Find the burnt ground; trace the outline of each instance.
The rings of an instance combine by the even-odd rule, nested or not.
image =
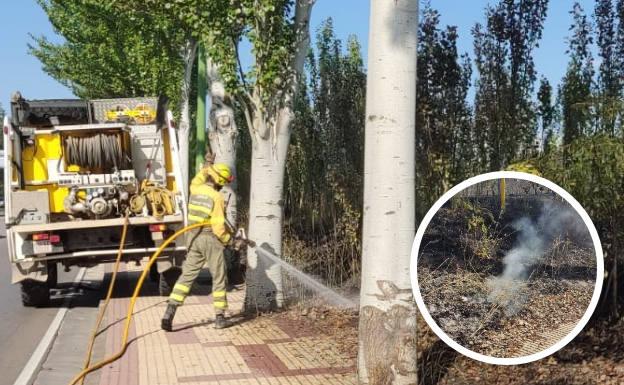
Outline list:
[[[459,354],[440,340],[429,328],[422,318],[418,317],[417,323],[418,365],[418,385],[598,385],[624,385],[624,319],[607,321],[603,319],[596,319],[589,323],[581,333],[564,348],[551,356],[525,365],[505,366],[485,364],[471,359]],[[320,334],[331,335],[336,341],[340,341],[338,348],[355,366],[358,348],[358,313],[343,311],[325,307],[294,307],[282,312],[262,316],[273,318],[281,324],[295,325],[299,334]]]
[[[595,320],[586,326],[584,330],[565,347],[553,355],[538,361],[523,365],[510,366],[490,365],[473,360],[456,352],[439,339],[429,328],[422,318],[418,319],[418,361],[420,385],[470,385],[474,384],[511,385],[624,385],[624,319],[608,321],[604,320]]]
[[[567,204],[550,195],[518,195],[509,197],[504,212],[498,209],[498,199],[456,199],[441,209],[430,223],[422,243],[419,257],[418,272],[420,290],[430,314],[444,332],[461,345],[475,352],[494,357],[516,357],[530,355],[550,347],[570,332],[586,311],[593,293],[596,276],[596,262],[593,248],[587,234],[569,225],[577,219],[566,215],[563,221],[540,220],[545,217],[554,218],[568,210]],[[512,264],[503,258],[526,240],[525,231],[518,228],[517,220],[525,216],[535,223],[536,231],[544,245],[539,251],[530,252]],[[509,274],[517,269],[522,269],[522,274]],[[530,248],[536,242],[528,242]]]

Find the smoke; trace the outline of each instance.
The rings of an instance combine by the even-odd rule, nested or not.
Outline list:
[[[504,270],[500,276],[492,277],[486,280],[490,290],[488,301],[504,307],[507,314],[512,315],[521,309],[527,299],[524,293],[533,266],[539,263],[545,254],[552,246],[556,239],[567,240],[583,247],[591,246],[591,239],[587,228],[579,215],[573,209],[552,203],[548,204],[543,203],[537,220],[533,220],[526,216],[514,221],[511,226],[518,233],[513,246],[506,254],[503,259]]]

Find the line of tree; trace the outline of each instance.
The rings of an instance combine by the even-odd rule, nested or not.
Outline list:
[[[538,171],[567,189],[586,207],[602,237],[609,277],[603,295],[609,314],[618,314],[623,284],[618,279],[618,266],[621,262],[624,237],[621,212],[624,202],[620,192],[623,182],[621,158],[624,151],[624,0],[597,0],[592,15],[588,15],[578,2],[572,4],[570,12],[571,23],[567,40],[568,66],[560,84],[555,88],[543,75],[539,81],[532,55],[540,40],[548,5],[547,1],[501,0],[485,9],[485,24],[477,23],[472,30],[474,41],[474,63],[465,55],[457,55],[456,30],[452,27],[440,28],[438,12],[426,5],[422,14],[419,32],[417,130],[416,142],[420,151],[417,160],[418,215],[422,216],[440,194],[456,183],[478,173],[503,169],[511,165],[518,170]],[[467,101],[473,67],[476,71],[474,103]],[[593,52],[598,54],[600,65],[594,63]]]
[[[191,99],[197,41],[204,41],[210,67],[225,88],[237,119],[240,207],[247,209],[253,236],[265,240],[276,253],[281,254],[283,230],[285,251],[300,265],[336,284],[359,281],[362,236],[366,75],[360,45],[354,36],[344,43],[335,37],[332,20],[325,21],[317,30],[314,49],[308,49],[307,30],[311,1],[261,1],[261,8],[246,0],[235,6],[226,1],[83,1],[38,0],[65,43],[53,44],[44,37],[33,37],[31,52],[42,61],[44,70],[82,97],[113,97],[163,93],[171,98],[189,128],[193,111]],[[607,243],[610,270],[616,270],[621,239],[619,222],[609,219],[622,208],[622,199],[608,183],[620,186],[617,165],[605,159],[618,159],[623,132],[624,56],[624,0],[597,0],[591,16],[577,2],[571,6],[567,72],[557,87],[541,76],[532,59],[542,35],[549,1],[501,0],[485,8],[484,21],[473,26],[474,55],[457,51],[458,28],[440,25],[440,14],[426,3],[419,17],[417,58],[416,151],[416,214],[419,218],[446,189],[470,176],[524,162],[538,167],[542,173],[570,190],[589,210]],[[255,60],[250,71],[240,65],[239,52],[241,40],[248,39],[254,47]],[[580,171],[588,162],[603,173],[600,184]],[[256,271],[267,271],[272,285],[279,287],[279,269],[259,267]],[[593,51],[599,55],[600,65],[595,69]],[[615,291],[617,279],[608,285]]]

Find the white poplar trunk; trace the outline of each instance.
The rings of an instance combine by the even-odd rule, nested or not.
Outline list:
[[[208,58],[208,63],[207,67],[210,86],[210,109],[208,129],[208,138],[211,150],[215,156],[215,163],[222,163],[228,165],[234,176],[234,180],[231,184],[224,186],[221,191],[224,196],[227,203],[227,210],[226,215],[229,221],[233,226],[237,226],[237,201],[236,160],[236,143],[238,132],[233,109],[224,102],[226,98],[224,85],[218,77],[216,68]]]
[[[259,243],[257,246],[268,250],[278,256],[282,253],[283,192],[286,157],[290,139],[290,132],[289,128],[293,113],[288,109],[283,109],[276,129],[277,133],[277,141],[274,149],[271,141],[258,138],[253,139],[251,168],[249,222],[249,237]],[[281,267],[258,256],[251,248],[247,258],[248,267],[247,274],[247,309],[256,311],[277,308],[283,305],[284,296],[282,284]]]
[[[189,152],[190,122],[190,102],[192,69],[194,64],[197,47],[196,41],[188,41],[182,51],[182,58],[185,66],[184,75],[181,87],[180,106],[180,121],[178,127],[178,137],[180,160],[180,165],[182,169],[182,175],[183,185],[180,187],[188,199],[189,169]]]
[[[249,102],[254,104],[245,112],[252,139],[252,151],[249,220],[249,238],[257,242],[257,247],[265,248],[280,257],[282,250],[283,191],[286,160],[290,137],[290,124],[294,116],[293,107],[293,99],[297,91],[298,80],[303,72],[303,66],[309,47],[309,25],[311,10],[315,0],[296,0],[294,29],[295,27],[296,46],[291,68],[293,75],[289,82],[289,86],[282,95],[282,106],[275,114],[266,113],[267,108],[256,108],[262,104],[258,91],[254,93]],[[247,257],[248,265],[246,280],[247,287],[246,306],[247,311],[261,311],[283,306],[284,297],[280,266],[258,257],[253,248],[249,248]]]
[[[366,113],[363,230],[362,247],[362,278],[360,302],[358,373],[360,384],[417,384],[416,349],[416,308],[411,289],[409,273],[411,248],[415,233],[415,130],[418,0],[371,0]]]

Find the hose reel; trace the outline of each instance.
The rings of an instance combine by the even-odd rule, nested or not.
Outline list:
[[[122,133],[99,133],[87,136],[83,135],[67,135],[64,140],[64,147],[66,163],[76,165],[89,170],[104,170],[121,169],[125,168],[126,164],[125,154],[123,148],[123,140]]]

